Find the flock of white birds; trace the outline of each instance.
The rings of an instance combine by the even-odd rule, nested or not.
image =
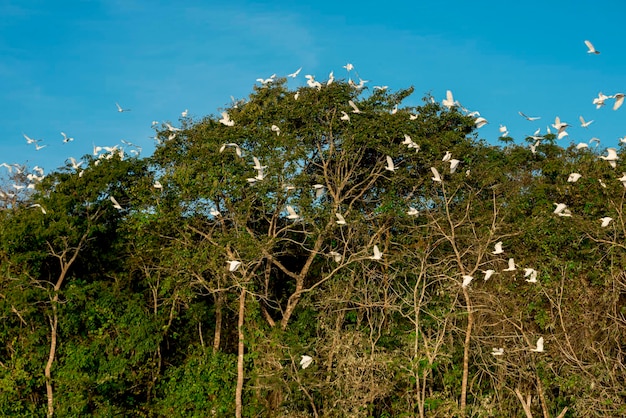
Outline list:
[[[473,117],[476,127],[480,128],[489,123],[479,112],[466,110],[455,98],[449,89],[441,104],[448,109],[456,106],[467,115]],[[124,158],[124,148],[118,145],[107,147],[93,146],[93,155],[97,158],[95,165],[102,159],[108,159],[116,155]],[[625,95],[621,93],[606,95],[601,92],[591,102],[598,109],[604,106],[608,100],[615,100],[611,109],[616,110],[622,106]],[[32,170],[35,174],[27,174],[28,184],[12,184],[14,190],[34,189],[36,184],[44,178],[43,169],[35,166]],[[358,90],[363,89],[368,80],[361,79],[351,63],[342,66],[348,73],[348,84]],[[265,177],[264,169],[268,166],[262,165],[257,157],[253,157],[253,167],[257,175],[247,179],[250,184],[263,181]],[[313,75],[305,75],[306,83],[308,87],[320,90],[325,85],[330,85],[335,79],[332,70],[324,83],[316,81]],[[567,130],[571,125],[563,121],[557,116],[552,126],[558,139],[568,136]],[[341,111],[341,121],[350,122],[351,116],[363,113],[353,101],[349,100],[347,104],[352,112]],[[616,148],[607,148],[607,154],[599,157],[615,168],[618,157]],[[452,157],[448,150],[441,160],[450,164],[449,171],[454,174],[461,161]],[[562,217],[571,217],[572,213],[564,203],[554,203],[556,207],[552,213]],[[526,282],[537,283],[538,272],[532,268],[528,267],[523,269]],[[528,147],[533,153],[544,138],[539,127],[531,137],[535,142]],[[224,143],[219,150],[220,154],[228,148],[233,148],[238,157],[243,158],[243,152],[237,143]],[[301,218],[294,207],[287,205],[285,208],[286,218],[295,221]],[[36,151],[43,149],[42,140],[32,138],[24,134],[27,144],[34,146]],[[236,123],[227,112],[222,112],[219,123],[231,127]],[[421,147],[406,134],[402,144],[418,152]],[[173,139],[181,130],[164,121],[163,124],[169,133],[168,139]],[[1,163],[0,167],[5,167],[11,174],[14,170],[20,173],[25,168],[17,164]],[[71,157],[67,159],[80,177],[83,173],[82,164]],[[385,170],[393,172],[399,169],[390,156],[386,156]],[[230,272],[236,272],[243,263],[238,260],[228,260],[227,265]],[[263,86],[269,86],[278,77],[274,74],[269,77],[256,79]],[[378,246],[374,245],[370,260],[381,260],[383,255]],[[433,182],[442,183],[442,177],[436,167],[431,167]],[[475,278],[470,275],[463,275],[461,286],[466,289]],[[539,337],[532,352],[544,352],[543,337]],[[583,41],[588,48],[587,53],[596,55],[600,53],[589,40]],[[307,368],[313,361],[312,357],[303,355],[300,364],[302,368]],[[129,154],[139,155],[141,148],[127,141],[122,142],[131,147]],[[507,267],[502,272],[512,272],[517,270],[514,259],[509,258]],[[492,254],[499,255],[504,253],[503,242],[497,242]],[[0,190],[0,199],[8,199],[15,196],[15,192]],[[587,148],[593,142],[600,142],[595,137],[587,143],[582,142],[577,144],[576,149]],[[579,180],[583,175],[574,172],[569,175],[567,181],[573,183]],[[341,213],[335,213],[337,225],[346,225],[347,221]],[[529,116],[520,111],[519,115],[532,123],[542,118],[536,116]],[[484,280],[488,280],[497,271],[491,269],[482,271]],[[580,115],[580,126],[586,128],[595,121],[585,119]],[[124,210],[113,195],[109,197],[113,207],[119,210]],[[600,219],[601,227],[607,227],[613,219],[607,216]],[[332,250],[329,254],[336,262],[342,261],[342,255]],[[318,197],[324,192],[325,185],[317,184],[314,187]],[[502,138],[508,136],[508,128],[504,125],[500,125],[499,130]],[[409,207],[406,213],[410,216],[418,216],[419,212],[415,207]],[[72,142],[74,138],[61,131],[63,143]],[[493,348],[492,355],[499,356],[504,354],[504,348]],[[118,113],[124,113],[132,110],[115,103]],[[282,133],[279,126],[273,125],[269,128],[278,136]],[[286,76],[296,78],[301,71],[302,67]],[[30,207],[39,208],[43,214],[47,213],[45,208],[38,204],[34,204]],[[210,213],[216,217],[221,215],[217,209],[213,208]],[[374,90],[386,90],[389,86],[373,86]],[[626,188],[626,172],[619,180]],[[163,189],[162,184],[156,181],[153,186],[158,189]],[[351,76],[353,70],[359,82],[354,82]],[[181,112],[181,117],[187,117],[188,109]],[[410,114],[409,119],[416,120],[418,115]],[[296,92],[293,99],[298,100],[300,92]],[[626,143],[626,137],[619,139],[621,143]],[[397,106],[390,112],[394,115],[397,111]],[[152,121],[152,127],[158,125],[158,121]],[[548,125],[546,133],[552,133]],[[471,173],[467,169],[466,176]]]

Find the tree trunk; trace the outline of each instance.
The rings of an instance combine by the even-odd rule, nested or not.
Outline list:
[[[215,328],[213,346],[213,354],[220,350],[219,349],[221,337],[222,315],[223,294],[220,290],[215,297]]]
[[[236,418],[241,418],[242,414],[242,393],[244,377],[244,336],[243,331],[245,307],[246,290],[242,287],[240,296],[239,307],[238,330],[238,355],[237,370],[236,403],[236,411],[235,409]]]
[[[461,392],[461,400],[460,404],[461,416],[465,416],[466,403],[467,397],[467,391],[469,368],[469,358],[470,340],[473,323],[473,316],[471,308],[471,303],[467,289],[463,287],[463,292],[466,303],[467,313],[467,325],[464,343],[463,370]]]
[[[54,412],[53,386],[52,385],[51,371],[55,356],[57,343],[57,333],[58,319],[56,303],[57,301],[57,295],[54,296],[52,310],[53,308],[53,316],[50,320],[51,330],[51,338],[50,342],[49,355],[44,372],[46,385],[47,403],[47,417],[50,418],[53,416]]]

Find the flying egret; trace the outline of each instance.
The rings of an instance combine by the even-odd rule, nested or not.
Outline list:
[[[618,93],[614,95],[613,96],[613,97],[615,100],[613,108],[613,110],[615,110],[619,109],[622,105],[624,101],[625,95],[622,93]]]
[[[294,78],[298,76],[298,75],[302,69],[302,67],[298,68],[295,72],[288,74],[288,77]]]
[[[591,103],[595,104],[597,109],[598,109],[605,105],[605,100],[610,98],[609,97],[609,96],[604,95],[602,92],[599,92],[598,97],[593,99]]]
[[[41,149],[46,147],[48,145],[41,145],[35,144],[35,147],[36,151],[42,150]]]
[[[308,367],[312,364],[313,358],[310,356],[306,355],[302,355],[301,357],[300,363],[299,363],[302,369],[306,369]]]
[[[37,203],[33,204],[32,203],[29,207],[33,208],[35,207],[39,208],[44,215],[48,213],[47,212],[44,207]]]
[[[626,189],[626,172],[625,174],[624,172],[622,177],[618,179],[624,186]]]
[[[384,85],[386,86],[374,86],[373,89],[376,90],[384,91],[388,89],[388,86]]]
[[[601,222],[601,227],[607,227],[613,219],[614,218],[608,217],[604,217],[600,219],[602,223]]]
[[[219,152],[222,153],[225,149],[227,147],[234,147],[235,149],[236,154],[238,157],[242,157],[242,153],[241,149],[239,145],[235,143],[224,143],[220,148]]]
[[[266,86],[270,84],[275,81],[276,75],[277,74],[272,74],[270,77],[265,79],[261,78],[257,78],[256,81],[260,83],[264,86]]]
[[[229,115],[226,111],[221,113],[222,117],[222,119],[219,119],[219,122],[226,126],[232,126],[234,125],[234,121],[230,119]]]
[[[460,162],[460,160],[456,159],[451,159],[449,160],[450,166],[450,173],[453,174],[456,170]]]
[[[504,349],[502,348],[493,348],[491,354],[495,356],[500,356],[504,354]]]
[[[595,54],[596,55],[601,53],[597,50],[595,48],[592,43],[588,40],[584,40],[584,42],[587,47],[588,48],[587,53],[591,54]]]
[[[473,279],[474,278],[470,275],[463,275],[462,278],[463,278],[462,287],[465,288],[470,284]]]
[[[573,183],[578,181],[581,177],[581,174],[577,173],[570,173],[568,177],[567,182]]]
[[[484,274],[484,280],[487,281],[494,273],[495,275],[495,270],[491,269],[486,270],[482,271]]]
[[[349,63],[348,63],[342,67],[344,68],[349,72],[354,69],[354,68],[353,64]]]
[[[576,149],[581,150],[579,149],[587,148],[590,146],[587,143],[581,142],[576,145]]]
[[[239,267],[241,265],[241,261],[233,260],[228,260],[227,262],[229,271],[232,272],[236,271]]]
[[[42,140],[39,140],[31,138],[25,134],[23,134],[23,135],[27,142],[27,144],[36,144]]]
[[[117,108],[118,112],[126,112],[132,110],[130,109],[126,109],[122,108],[117,102],[115,103]]]
[[[555,214],[559,214],[563,212],[567,207],[567,205],[562,203],[556,203],[556,202],[553,204],[557,206],[553,212]]]
[[[504,253],[503,247],[503,243],[501,240],[494,245],[494,251],[491,253],[495,255],[496,255]]]
[[[348,103],[352,108],[352,113],[361,113],[361,111],[352,100],[349,100]]]
[[[441,176],[440,175],[438,171],[435,167],[431,167],[431,170],[433,174],[432,180],[436,182],[442,182]]]
[[[519,115],[523,117],[527,120],[530,121],[534,121],[540,119],[540,117],[531,117],[524,114],[523,112],[519,111]]]
[[[514,258],[509,258],[508,263],[508,268],[507,268],[502,271],[513,271],[517,270],[517,269],[515,265]]]
[[[611,167],[616,168],[616,162],[619,158],[617,154],[617,150],[614,148],[607,148],[607,156],[599,156],[599,158],[604,159],[602,160],[608,161],[611,166]]]
[[[73,137],[69,137],[63,132],[61,132],[61,136],[62,135],[64,139],[63,140],[64,143],[67,143],[73,141],[74,139]]]
[[[386,160],[387,164],[386,163],[385,170],[387,170],[393,172],[397,169],[394,164],[393,160],[390,156],[386,156]]]
[[[173,127],[170,123],[166,122],[164,122],[164,124],[170,132],[177,132],[182,131],[180,130],[182,129]]]
[[[341,111],[342,116],[340,118],[341,120],[346,121],[350,121],[350,117],[345,111]]]
[[[450,160],[452,156],[451,152],[450,151],[446,151],[446,154],[445,152],[443,159],[442,157],[442,162],[445,162]]]
[[[181,111],[181,116],[184,118],[186,118],[188,114],[188,109],[185,109],[182,113]]]
[[[325,186],[322,184],[318,184],[320,183],[316,184],[315,184],[312,186],[315,191],[315,198],[317,199],[321,197],[324,193]]]
[[[586,128],[592,123],[594,122],[594,120],[588,121],[584,121],[586,120],[582,117],[584,116],[579,116],[579,119],[581,123],[581,127]]]
[[[287,218],[290,219],[295,220],[301,217],[295,212],[295,211],[292,206],[288,205],[286,207],[288,214]]]
[[[530,351],[535,352],[543,352],[544,350],[544,339],[545,338],[541,337],[537,340],[536,344],[536,348],[530,350]]]
[[[489,123],[488,122],[484,117],[477,117],[474,122],[477,128],[480,128]]]
[[[507,125],[504,125],[500,124],[499,128],[499,132],[502,134],[499,136],[503,138],[508,136],[509,132],[506,126]]]
[[[561,121],[559,116],[557,116],[555,117],[555,121],[552,125],[556,130],[557,128],[557,134],[559,134],[563,132],[566,128],[570,126],[568,123],[564,122]]]
[[[121,206],[113,196],[110,196],[110,200],[113,204],[113,207],[119,210],[122,210],[123,208]]]
[[[536,270],[532,268],[524,268],[525,273],[524,276],[525,277],[530,277],[524,281],[531,283],[536,283],[537,281],[537,274],[538,274]]]
[[[336,223],[339,225],[346,225],[346,221],[344,217],[339,213],[335,213],[337,219]]]
[[[449,90],[447,90],[446,93],[446,99],[443,100],[442,103],[445,107],[449,109],[457,103],[454,100],[452,92]]]
[[[375,260],[381,260],[382,256],[382,254],[379,249],[377,245],[374,245],[373,250],[373,256],[369,257],[370,259]]]

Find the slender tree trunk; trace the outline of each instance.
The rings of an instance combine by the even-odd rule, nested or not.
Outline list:
[[[218,291],[215,297],[215,328],[213,346],[213,354],[220,350],[219,349],[221,338],[222,317],[222,313],[223,295],[221,291]]]
[[[467,325],[464,345],[463,366],[463,370],[461,392],[461,402],[460,404],[461,416],[465,416],[467,395],[467,391],[469,368],[469,359],[470,341],[473,322],[473,316],[471,307],[471,303],[467,289],[463,287],[463,292],[466,303],[467,313]]]
[[[53,315],[50,319],[51,331],[51,338],[50,342],[49,355],[44,372],[46,385],[47,405],[47,416],[50,418],[54,415],[54,403],[51,371],[56,352],[58,319],[56,303],[59,295],[55,294],[52,307],[53,311]]]
[[[242,414],[242,395],[244,376],[244,336],[243,331],[245,307],[246,290],[242,287],[240,296],[239,307],[238,330],[238,355],[237,370],[236,403],[236,411],[235,409],[236,418],[241,418]]]

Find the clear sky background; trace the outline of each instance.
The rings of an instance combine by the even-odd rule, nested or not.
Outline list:
[[[558,142],[564,146],[597,137],[601,148],[619,145],[619,138],[626,136],[626,105],[613,112],[612,100],[599,110],[591,103],[600,91],[608,95],[626,91],[626,37],[623,26],[626,15],[626,2],[619,0],[589,1],[431,1],[343,2],[243,1],[217,2],[193,0],[180,1],[118,0],[0,0],[0,119],[3,128],[0,137],[0,162],[40,165],[51,171],[71,156],[77,158],[92,151],[92,145],[111,146],[126,140],[142,146],[146,156],[154,149],[152,121],[177,123],[182,111],[197,119],[218,112],[230,103],[230,97],[246,98],[259,77],[282,76],[304,67],[298,78],[289,80],[290,88],[305,84],[304,74],[311,74],[323,82],[333,70],[337,79],[348,76],[343,66],[350,62],[369,87],[388,84],[390,91],[415,86],[415,93],[402,104],[417,105],[428,92],[441,102],[448,88],[465,108],[479,111],[490,123],[478,131],[480,137],[497,144],[499,124],[505,124],[518,143],[541,126],[542,134],[556,116],[572,125],[568,136]],[[27,144],[22,134],[42,140],[40,151]],[[589,39],[602,54],[589,55],[583,40]],[[542,119],[530,123],[518,115],[519,111]],[[579,116],[595,121],[586,129],[580,128]],[[76,140],[63,144],[62,131]],[[132,111],[118,113],[115,102]]]

